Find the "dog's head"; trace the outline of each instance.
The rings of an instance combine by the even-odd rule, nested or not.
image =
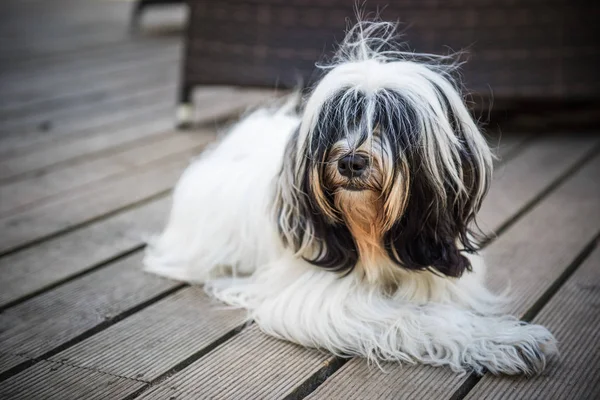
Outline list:
[[[331,66],[307,99],[300,126],[288,144],[283,169],[277,182],[276,217],[282,239],[310,263],[336,271],[347,271],[359,264],[370,281],[381,280],[386,268],[402,268],[412,270],[434,269],[445,275],[456,277],[471,266],[463,253],[477,250],[471,231],[475,216],[486,193],[491,174],[492,156],[484,138],[469,113],[448,68],[435,57],[398,52],[393,40],[394,25],[380,22],[368,23],[362,22],[350,30]]]

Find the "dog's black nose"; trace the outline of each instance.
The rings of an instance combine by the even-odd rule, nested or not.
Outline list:
[[[338,161],[338,170],[340,174],[344,176],[349,178],[356,177],[360,176],[366,169],[368,165],[368,160],[365,156],[358,154],[352,154],[354,155],[349,155],[342,158]]]

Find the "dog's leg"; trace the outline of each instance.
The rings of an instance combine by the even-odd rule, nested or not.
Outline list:
[[[395,299],[378,291],[365,289],[364,285],[350,276],[340,279],[337,275],[310,267],[303,261],[289,258],[261,269],[250,281],[222,281],[209,288],[216,297],[230,304],[248,308],[263,332],[307,346],[326,349],[340,356],[361,356],[376,362],[387,361],[412,363],[416,362],[448,367],[457,372],[474,371],[481,374],[485,369],[497,374],[532,374],[541,372],[545,368],[548,356],[556,352],[555,338],[545,327],[525,323],[511,316],[484,315],[454,304],[425,303],[421,304]]]
[[[546,365],[548,356],[556,353],[556,341],[550,332],[542,326],[525,323],[511,316],[482,316],[463,309],[432,304],[417,306],[407,304],[388,310],[393,315],[387,315],[379,321],[373,321],[373,325],[368,328],[366,347],[360,346],[368,358],[379,358],[385,360],[412,360],[438,366],[448,366],[457,372],[472,371],[481,374],[485,369],[495,374],[536,374],[542,372]],[[391,347],[394,342],[397,347]]]

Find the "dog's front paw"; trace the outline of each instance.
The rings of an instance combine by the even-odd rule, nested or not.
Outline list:
[[[556,339],[547,329],[539,325],[533,325],[513,320],[513,324],[506,324],[502,330],[498,330],[489,340],[482,340],[477,350],[479,354],[471,360],[477,364],[473,368],[480,373],[482,367],[495,374],[502,374],[515,375],[519,374],[532,375],[541,373],[546,367],[549,357],[558,353]]]

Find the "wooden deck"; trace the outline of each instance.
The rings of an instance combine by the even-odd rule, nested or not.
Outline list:
[[[460,376],[440,367],[385,365],[385,373],[359,359],[346,360],[264,336],[254,324],[244,324],[244,312],[221,308],[200,289],[140,272],[144,233],[160,231],[168,210],[170,190],[190,158],[214,139],[220,121],[265,98],[271,92],[224,88],[200,88],[196,96],[198,119],[206,122],[194,132],[183,133],[172,130],[181,39],[173,28],[181,19],[180,10],[149,10],[144,32],[133,36],[127,30],[129,4],[121,1],[34,1],[4,0],[0,10],[0,399],[349,399],[508,399],[600,399],[600,250],[597,245],[600,228],[600,136],[571,133],[547,135],[521,131],[492,137],[500,155],[493,184],[481,213],[482,225],[498,234],[486,247],[491,286],[499,289],[510,281],[514,298],[513,313],[551,328],[559,340],[562,354],[541,377],[523,378]]]

